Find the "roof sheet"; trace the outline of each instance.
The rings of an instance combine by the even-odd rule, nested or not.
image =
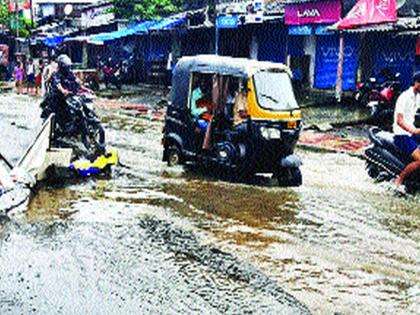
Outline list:
[[[396,32],[398,33],[408,31],[420,31],[420,17],[410,18],[400,18],[394,23],[387,23],[367,25],[361,26],[356,28],[348,29],[338,29],[337,26],[339,22],[327,28],[328,30],[333,31],[341,31],[347,33],[353,33],[376,32]]]

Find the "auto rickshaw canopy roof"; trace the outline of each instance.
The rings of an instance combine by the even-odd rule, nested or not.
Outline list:
[[[213,55],[197,55],[199,56],[188,57],[184,57],[179,60],[175,68],[172,84],[172,104],[177,107],[186,106],[188,98],[190,74],[193,73],[200,73],[217,74],[229,76],[233,76],[248,79],[258,72],[263,71],[272,71],[287,72],[291,78],[290,68],[283,64],[271,62],[254,60],[243,58],[237,58]]]
[[[210,55],[199,55],[192,57],[184,57],[179,60],[177,67],[182,68],[188,68],[189,72],[208,73],[217,73],[223,75],[228,75],[242,77],[250,77],[259,71],[270,70],[285,71],[291,73],[290,69],[285,64],[264,61],[260,61],[244,58],[236,58],[224,56]]]

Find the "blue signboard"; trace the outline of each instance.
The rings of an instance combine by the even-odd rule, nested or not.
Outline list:
[[[317,37],[316,59],[315,76],[315,80],[314,84],[315,88],[324,89],[334,88],[337,80],[337,74],[339,50],[339,35],[329,35],[327,36],[321,36]],[[344,37],[344,58],[343,65],[342,84],[343,90],[350,90],[355,89],[357,74],[359,51],[359,43],[357,35],[349,35]]]
[[[413,72],[414,70],[416,46],[416,38],[408,36],[393,37],[389,35],[385,35],[377,36],[372,39],[371,47],[377,47],[377,49],[372,49],[373,65],[374,76],[378,76],[380,72],[386,69],[393,74],[400,73],[400,81],[403,89],[407,88],[411,85]]]
[[[327,27],[331,26],[329,25],[317,25],[315,28],[315,35],[333,35],[334,33],[330,31],[327,30]]]
[[[221,16],[217,17],[216,22],[217,29],[218,28],[237,28],[239,23],[238,23],[239,21],[238,16],[234,15],[232,16]]]
[[[289,26],[288,33],[290,35],[311,35],[312,31],[312,26],[310,25],[292,25],[294,26]]]

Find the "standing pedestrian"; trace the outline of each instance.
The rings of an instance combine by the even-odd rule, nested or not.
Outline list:
[[[57,67],[58,67],[55,56],[52,56],[48,65],[44,68],[42,78],[43,82],[42,83],[42,87],[43,91],[42,92],[44,96],[47,92],[48,93],[50,83],[52,75],[57,71]]]
[[[17,62],[17,64],[14,70],[13,77],[14,75],[16,90],[17,90],[17,94],[19,94],[23,93],[22,89],[24,73],[23,67],[21,62]]]
[[[27,92],[28,96],[31,90],[32,92],[35,86],[35,66],[32,58],[30,58],[26,67],[26,78],[27,88]]]
[[[35,95],[38,95],[38,92],[42,85],[42,77],[44,64],[43,66],[43,61],[41,58],[39,61],[38,67],[36,67],[35,80]]]

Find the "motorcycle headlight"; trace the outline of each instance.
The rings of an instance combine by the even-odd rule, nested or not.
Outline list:
[[[281,132],[279,129],[266,127],[261,127],[260,129],[262,137],[267,140],[277,139],[281,139]]]

